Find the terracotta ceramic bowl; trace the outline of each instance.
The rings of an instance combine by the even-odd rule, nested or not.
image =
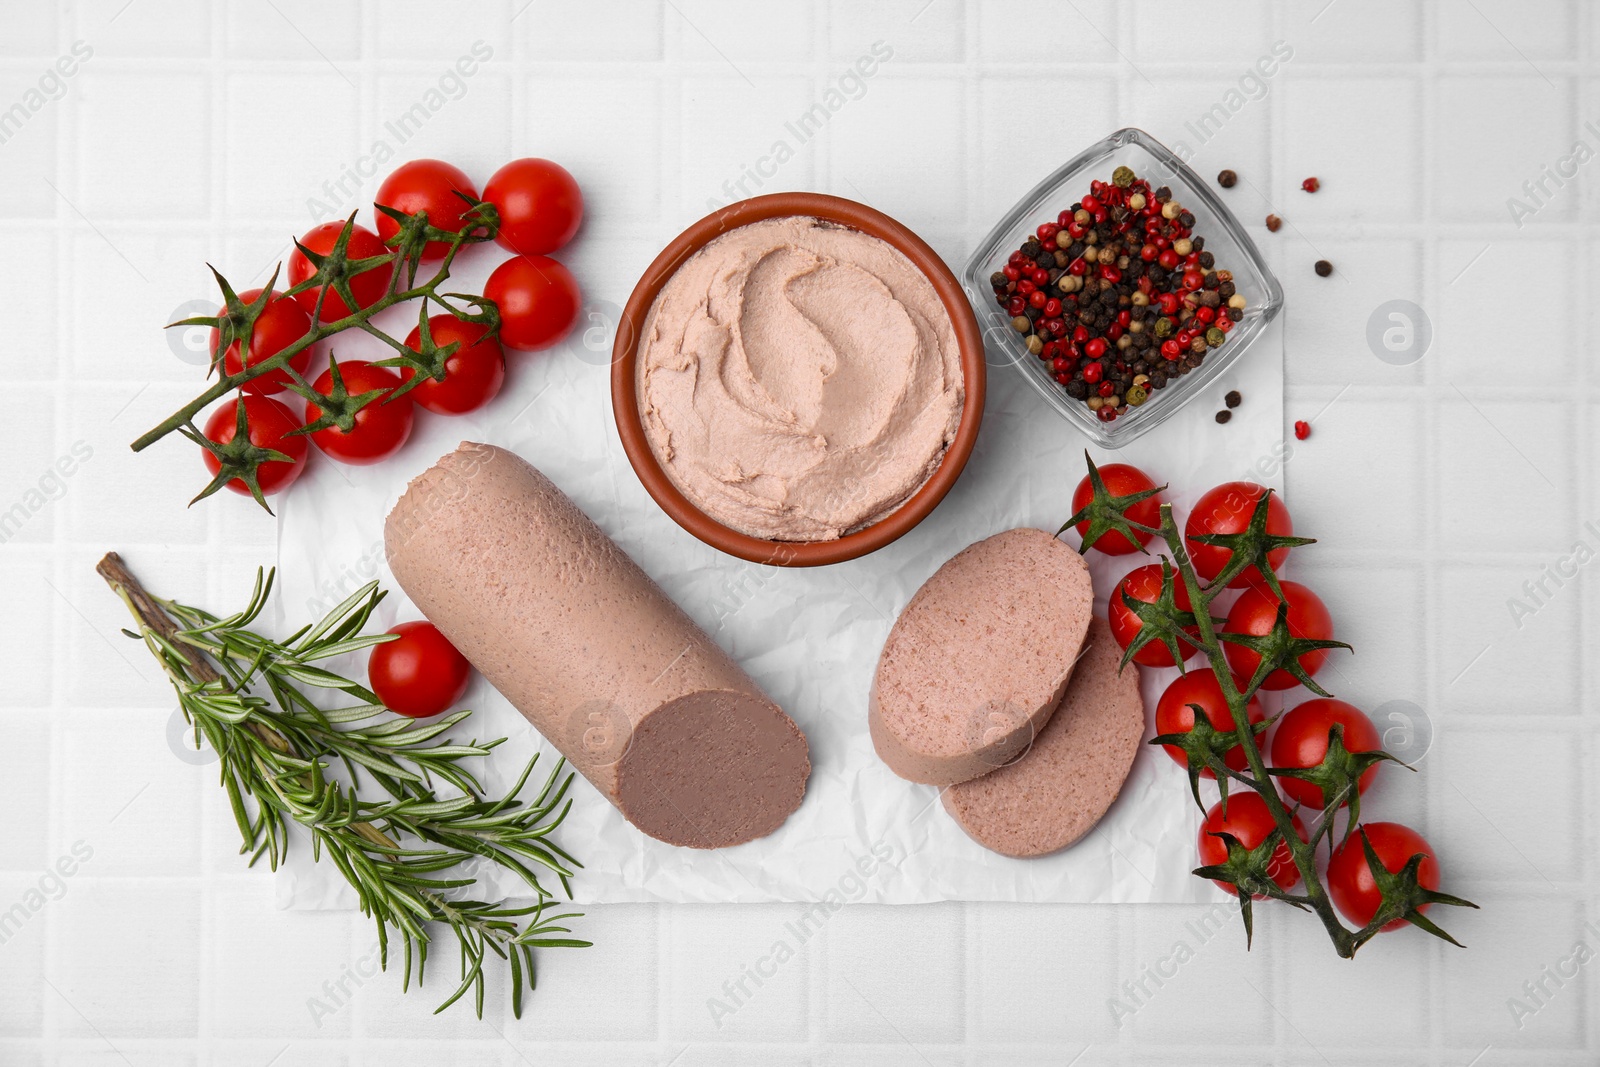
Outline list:
[[[612,367],[612,400],[623,448],[645,488],[668,515],[695,537],[729,554],[758,563],[786,566],[815,566],[849,560],[881,548],[908,532],[931,512],[958,479],[976,441],[984,407],[986,372],[983,343],[977,320],[957,279],[932,249],[906,227],[878,211],[851,200],[817,193],[775,193],[737,202],[693,224],[666,247],[644,273],[623,310],[617,328]],[[849,226],[893,245],[928,277],[954,325],[965,384],[964,405],[956,434],[931,478],[891,515],[869,526],[831,541],[785,542],[762,539],[731,529],[703,513],[678,490],[657,462],[644,429],[637,398],[637,356],[644,323],[662,286],[684,261],[710,241],[738,227],[761,220],[790,216],[812,216]]]

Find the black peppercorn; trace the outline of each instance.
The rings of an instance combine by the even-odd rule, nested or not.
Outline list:
[[[1330,261],[1324,260],[1317,260],[1314,266],[1315,273],[1319,276],[1324,277],[1330,276],[1334,269]]]
[[[1192,236],[1191,241],[1192,251],[1197,252],[1203,251],[1205,247],[1205,238],[1202,236]]]
[[[1218,286],[1217,293],[1222,299],[1226,299],[1234,295],[1237,291],[1235,283],[1231,281],[1223,282]]]
[[[1218,174],[1217,179],[1218,184],[1224,188],[1233,188],[1237,182],[1237,175],[1232,169],[1224,169]]]
[[[1080,379],[1075,379],[1065,384],[1065,390],[1070,397],[1080,400],[1086,399],[1088,395],[1088,387],[1086,383]]]
[[[1195,216],[1190,212],[1186,211],[1182,211],[1177,219],[1180,225],[1186,229],[1192,229],[1195,223]]]
[[[1155,190],[1155,197],[1158,202],[1164,202],[1171,199],[1171,191],[1169,187],[1163,185]]]
[[[1008,284],[1008,280],[1004,273],[1000,272],[996,272],[991,275],[990,281],[992,286],[998,290],[1004,290]]]
[[[1219,410],[1215,416],[1215,421],[1220,424],[1224,424],[1230,421],[1232,415],[1231,411],[1225,410]]]
[[[1232,321],[1237,322],[1242,321],[1244,314],[1243,308],[1228,308],[1228,316]]]
[[[1199,263],[1202,269],[1210,271],[1215,264],[1215,259],[1213,254],[1209,252],[1201,252],[1199,256]]]
[[[1238,390],[1231,390],[1225,394],[1224,401],[1227,408],[1235,408],[1240,405],[1242,398]]]

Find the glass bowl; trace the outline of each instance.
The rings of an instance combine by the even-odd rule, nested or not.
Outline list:
[[[1035,186],[998,222],[968,259],[961,279],[982,327],[988,363],[1009,365],[1022,375],[1056,412],[1103,448],[1116,449],[1142,436],[1171,417],[1242,357],[1281,310],[1284,293],[1251,238],[1210,187],[1168,148],[1142,130],[1125,128],[1086,149]],[[1209,352],[1201,366],[1151,393],[1148,401],[1110,422],[1101,422],[1082,400],[1072,399],[1047,370],[1044,362],[1029,351],[1004,309],[995,302],[989,277],[1006,265],[1008,256],[1044,221],[1054,222],[1059,212],[1088,195],[1091,180],[1110,181],[1114,168],[1125,165],[1154,187],[1169,186],[1175,199],[1196,217],[1194,233],[1205,238],[1205,249],[1215,256],[1216,269],[1232,270],[1235,288],[1247,301],[1243,316],[1221,346]]]

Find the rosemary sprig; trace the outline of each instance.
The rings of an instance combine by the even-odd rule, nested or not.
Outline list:
[[[288,856],[291,822],[308,831],[314,860],[329,859],[357,892],[362,910],[376,922],[382,964],[386,970],[391,928],[403,947],[403,988],[409,988],[413,965],[421,986],[434,924],[448,925],[459,947],[460,981],[438,1012],[472,991],[478,1017],[483,1016],[484,964],[491,953],[510,964],[514,1011],[520,1018],[524,991],[536,988],[534,948],[588,947],[561,924],[577,914],[548,914],[556,905],[539,872],[553,874],[568,897],[576,861],[550,838],[570,809],[570,774],[559,761],[531,801],[518,799],[538,760],[530,760],[516,784],[500,799],[487,798],[465,760],[486,755],[505,740],[455,742],[441,737],[471,714],[461,710],[430,724],[392,715],[367,687],[319,666],[319,662],[393,639],[388,634],[361,634],[383,594],[375,582],[362,587],[320,620],[279,642],[250,629],[269,598],[274,574],[258,572],[249,604],[228,618],[149,594],[112,552],[96,568],[138,620],[138,631],[123,631],[145,642],[170,679],[199,746],[201,738],[219,755],[221,779],[252,866],[264,855],[273,869]],[[454,869],[477,857],[514,872],[531,891],[533,903],[523,906],[476,900],[465,893],[477,879]],[[307,690],[355,701],[325,711]],[[431,784],[437,777],[460,794],[441,798]],[[363,772],[382,789],[382,795],[360,792]],[[333,766],[343,767],[346,781],[329,776]]]
[[[1392,873],[1380,862],[1359,826],[1359,776],[1380,760],[1404,764],[1386,751],[1352,754],[1344,747],[1342,729],[1335,726],[1325,758],[1315,768],[1290,772],[1267,768],[1258,738],[1268,724],[1251,724],[1247,708],[1264,680],[1277,669],[1287,670],[1316,694],[1329,695],[1299,667],[1300,655],[1319,648],[1351,647],[1343,642],[1295,638],[1287,624],[1285,603],[1268,555],[1277,548],[1314,544],[1314,539],[1279,537],[1265,532],[1271,489],[1259,497],[1248,529],[1237,535],[1202,535],[1195,540],[1231,549],[1230,564],[1210,583],[1204,585],[1195,570],[1169,504],[1161,504],[1159,535],[1170,555],[1162,555],[1162,591],[1155,605],[1124,598],[1124,604],[1140,616],[1142,643],[1161,642],[1176,654],[1182,645],[1203,651],[1233,716],[1233,732],[1213,731],[1202,709],[1196,707],[1194,731],[1156,737],[1149,743],[1177,745],[1186,752],[1192,793],[1203,814],[1207,810],[1197,787],[1200,770],[1212,770],[1225,805],[1231,781],[1259,793],[1273,817],[1275,829],[1253,849],[1245,849],[1237,839],[1223,833],[1228,860],[1193,871],[1196,876],[1230,883],[1238,890],[1247,943],[1253,932],[1252,895],[1266,896],[1318,915],[1339,956],[1348,958],[1392,921],[1402,919],[1454,944],[1460,944],[1418,910],[1427,903],[1477,908],[1467,900],[1420,886],[1417,873],[1422,856],[1414,856],[1401,871]],[[1317,851],[1324,838],[1332,838],[1336,816],[1348,799],[1343,839],[1357,833],[1382,898],[1368,924],[1354,931],[1342,923],[1317,870]],[[1258,639],[1221,632],[1211,609],[1232,578],[1254,565],[1281,601],[1272,631]],[[1296,830],[1293,813],[1276,790],[1273,777],[1290,775],[1314,782],[1324,789],[1325,805],[1311,833],[1304,840]],[[1237,685],[1225,655],[1225,642],[1246,645],[1261,656],[1258,668],[1242,687]],[[1286,847],[1304,883],[1298,892],[1285,891],[1270,875],[1277,848]],[[1123,520],[1117,498],[1103,502],[1101,525],[1084,540],[1084,550]],[[1229,767],[1221,756],[1236,745],[1247,759],[1243,771]],[[1177,611],[1174,597],[1180,581],[1193,607],[1192,613]],[[1090,477],[1099,483],[1091,460]],[[1067,525],[1087,516],[1080,512]]]

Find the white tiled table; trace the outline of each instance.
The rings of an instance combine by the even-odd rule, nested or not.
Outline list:
[[[1600,15],[1576,1],[1238,4],[1198,25],[1199,5],[928,1],[772,5],[686,0],[656,5],[438,4],[105,0],[52,7],[9,0],[0,19],[0,107],[9,107],[80,39],[94,54],[0,146],[0,305],[6,309],[0,508],[8,508],[79,440],[93,453],[0,551],[0,911],[21,900],[77,841],[92,853],[0,947],[0,1064],[921,1064],[1234,1062],[1300,1064],[1596,1064],[1600,1053],[1592,964],[1517,1023],[1507,1001],[1600,936],[1595,811],[1594,577],[1584,567],[1515,627],[1508,602],[1582,540],[1598,548],[1596,389],[1588,368],[1599,163],[1588,162],[1519,228],[1505,202],[1582,140],[1598,150]],[[195,369],[172,356],[157,329],[184,301],[210,296],[202,266],[268,263],[308,221],[308,197],[347,211],[376,187],[336,184],[476,40],[493,54],[397,153],[445,156],[482,175],[506,157],[537,152],[574,163],[596,210],[571,258],[580,277],[612,277],[623,292],[658,246],[706,208],[873,42],[883,39],[895,55],[764,188],[816,188],[865,199],[899,217],[957,263],[997,213],[1060,158],[1122,124],[1188,143],[1203,174],[1232,166],[1247,180],[1229,195],[1250,222],[1276,209],[1290,224],[1264,243],[1287,286],[1288,418],[1319,417],[1287,468],[1298,523],[1325,541],[1301,563],[1360,652],[1341,694],[1370,708],[1401,699],[1425,709],[1436,738],[1417,779],[1388,775],[1370,803],[1425,830],[1480,913],[1448,915],[1465,953],[1407,930],[1338,962],[1312,920],[1263,908],[1250,955],[1233,927],[1202,943],[1191,907],[948,906],[847,909],[719,1030],[705,1003],[770,945],[793,908],[610,906],[587,917],[596,949],[546,957],[540,991],[519,1023],[495,995],[489,1020],[429,1015],[432,992],[403,999],[389,976],[364,979],[372,933],[356,915],[275,912],[269,877],[240,870],[233,827],[209,772],[175,760],[165,740],[171,709],[149,660],[114,633],[125,620],[90,569],[101,551],[118,547],[156,587],[228,604],[242,572],[272,555],[273,525],[234,497],[184,511],[199,465],[186,445],[131,456],[125,442],[189,395]],[[1391,298],[1419,302],[1435,327],[1433,350],[1409,368],[1382,364],[1365,343],[1368,314]],[[1202,146],[1189,130],[1279,39],[1294,53]],[[343,979],[349,1003],[318,1021],[307,1004]],[[1165,971],[1180,940],[1194,955],[1136,998],[1124,985]],[[1041,409],[1041,434],[1067,458],[1077,446]],[[1296,188],[1312,172],[1325,182],[1315,198]],[[1322,256],[1338,266],[1326,281],[1309,269]],[[1109,1000],[1135,1012],[1115,1026]]]

